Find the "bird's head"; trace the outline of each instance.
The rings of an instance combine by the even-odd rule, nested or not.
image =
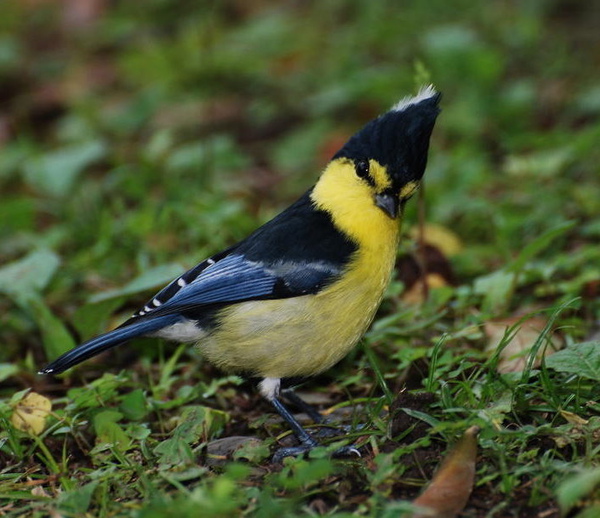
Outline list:
[[[387,112],[367,124],[347,141],[345,145],[335,154],[316,187],[315,198],[330,199],[333,204],[336,198],[347,197],[345,203],[361,200],[377,207],[392,219],[397,219],[405,201],[417,190],[425,169],[430,138],[439,110],[438,104],[440,96],[431,85],[421,89],[416,96],[402,99]],[[344,203],[340,198],[339,203]]]

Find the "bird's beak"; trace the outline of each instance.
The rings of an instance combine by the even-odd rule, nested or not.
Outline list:
[[[388,192],[383,192],[375,195],[375,204],[380,208],[393,219],[395,219],[399,212],[399,208],[400,204],[398,196],[392,193]]]

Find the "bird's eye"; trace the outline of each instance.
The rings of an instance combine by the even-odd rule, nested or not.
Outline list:
[[[362,160],[357,160],[355,163],[355,170],[358,177],[363,178],[367,178],[369,175],[369,161],[364,159],[360,159]]]

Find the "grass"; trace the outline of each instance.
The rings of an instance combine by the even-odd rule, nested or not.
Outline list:
[[[143,4],[96,2],[87,14],[54,2],[7,2],[0,25],[0,212],[0,514],[7,516],[164,516],[175,508],[179,516],[345,516],[399,516],[430,478],[445,450],[472,424],[481,427],[475,489],[462,517],[595,516],[600,496],[600,358],[598,337],[600,274],[599,92],[592,65],[598,58],[597,7],[556,1],[475,3],[467,1],[397,4],[389,1],[328,3],[203,2],[151,0]],[[163,283],[210,254],[242,238],[310,186],[329,157],[352,131],[428,80],[443,92],[443,110],[433,137],[423,197],[408,208],[396,276],[374,324],[360,347],[334,368],[300,389],[335,421],[357,426],[347,439],[335,435],[307,459],[287,459],[283,466],[270,463],[271,450],[293,439],[248,382],[208,366],[193,349],[154,340],[138,340],[56,379],[35,375],[46,360],[119,323]],[[39,437],[17,430],[10,420],[27,390],[50,397],[53,409]],[[349,439],[363,446],[360,460],[330,460],[326,449]],[[424,213],[426,247],[415,241],[420,213]],[[522,354],[519,369],[506,370],[506,357]],[[423,264],[429,276],[427,297],[422,297]]]

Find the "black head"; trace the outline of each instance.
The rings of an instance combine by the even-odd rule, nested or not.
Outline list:
[[[371,122],[349,139],[333,158],[348,158],[358,163],[365,160],[373,159],[386,168],[392,184],[392,190],[398,193],[405,184],[420,181],[425,170],[430,137],[437,117],[440,111],[438,106],[441,95],[430,86],[422,89],[416,96],[399,101],[392,109]]]

